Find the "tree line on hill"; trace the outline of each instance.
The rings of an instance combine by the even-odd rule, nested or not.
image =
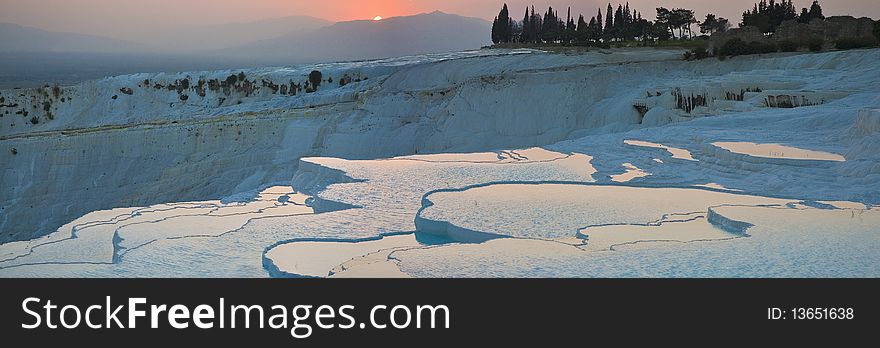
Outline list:
[[[581,13],[576,19],[572,16],[570,6],[564,18],[552,6],[542,14],[536,11],[534,6],[526,7],[522,21],[512,18],[506,3],[493,21],[491,36],[493,43],[560,44],[569,45],[574,44],[585,45],[629,41],[662,41],[674,39],[689,39],[695,37],[692,27],[697,24],[701,34],[706,35],[727,31],[731,26],[730,20],[708,13],[702,21],[698,21],[694,11],[689,9],[657,7],[654,21],[646,20],[639,10],[631,9],[629,3],[617,5],[616,10],[610,2],[604,12],[600,8],[596,15],[587,20]],[[793,20],[803,23],[808,23],[812,20],[825,18],[819,1],[814,1],[809,9],[803,8],[799,15],[791,0],[761,0],[751,9],[744,12],[739,26],[754,26],[766,33],[773,33],[784,21]]]
[[[725,31],[730,27],[729,21],[711,14],[707,15],[704,21],[698,21],[693,10],[679,8],[669,9],[662,7],[656,9],[656,21],[645,20],[640,11],[630,8],[629,3],[617,5],[616,9],[609,3],[604,13],[600,8],[596,15],[587,20],[583,14],[574,19],[569,6],[565,18],[550,6],[543,15],[535,11],[535,6],[527,7],[521,21],[513,19],[506,4],[494,20],[492,27],[492,42],[497,43],[560,44],[591,44],[630,41],[663,41],[673,39],[692,38],[694,34],[692,28],[696,23],[703,34]]]
[[[874,21],[873,37],[869,36],[849,37],[837,37],[831,42],[826,42],[822,35],[815,35],[809,32],[805,32],[800,36],[793,37],[789,36],[775,40],[769,40],[746,42],[742,38],[735,37],[728,40],[719,47],[714,53],[720,57],[763,53],[784,52],[794,52],[803,49],[818,52],[831,47],[842,50],[871,47],[877,46],[880,41],[880,21]],[[823,22],[826,18],[818,1],[814,0],[809,8],[802,8],[799,14],[793,4],[792,0],[776,2],[775,0],[762,0],[754,5],[752,9],[743,12],[740,27],[751,27],[756,28],[767,37],[773,37],[786,21],[807,24],[818,20]],[[690,56],[694,58],[701,58],[702,52],[693,51]]]
[[[818,1],[814,1],[809,9],[805,8],[798,14],[791,0],[787,1],[783,0],[778,3],[773,0],[762,0],[755,4],[753,9],[745,11],[742,16],[742,21],[741,26],[750,26],[759,28],[763,33],[773,33],[783,22],[793,20],[802,23],[808,23],[814,19],[825,19],[821,6]]]
[[[612,44],[621,45],[633,42],[644,44],[660,41],[693,39],[698,36],[692,30],[694,25],[698,26],[703,38],[721,32],[725,32],[731,28],[730,20],[708,13],[702,21],[698,21],[693,9],[657,7],[654,21],[643,18],[642,12],[630,7],[629,3],[617,5],[616,9],[609,3],[605,11],[599,9],[596,15],[587,20],[584,15],[572,16],[570,6],[564,17],[550,6],[543,14],[536,11],[534,6],[526,7],[522,20],[512,18],[506,3],[492,24],[492,40],[495,44],[514,43],[529,45],[570,45],[606,47]],[[821,4],[814,0],[809,8],[802,8],[799,14],[792,0],[761,0],[743,12],[739,27],[756,27],[769,38],[784,22],[793,21],[804,23],[825,19]],[[721,56],[777,52],[789,52],[804,49],[819,51],[829,47],[822,38],[807,35],[803,39],[753,42],[747,42],[735,37],[728,42],[710,52],[704,43],[694,42],[687,47],[698,47],[687,53],[685,59],[699,59],[714,55]],[[875,46],[880,38],[880,21],[874,21],[874,35],[878,38],[841,38],[832,43],[834,48],[843,49]]]

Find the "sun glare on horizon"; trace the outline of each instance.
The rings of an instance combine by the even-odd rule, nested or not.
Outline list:
[[[373,21],[380,21],[384,18],[380,16],[377,16],[373,18]]]

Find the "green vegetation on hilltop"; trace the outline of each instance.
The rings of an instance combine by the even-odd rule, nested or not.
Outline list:
[[[826,24],[826,18],[819,1],[813,1],[809,8],[804,8],[798,13],[792,0],[762,0],[743,13],[739,29],[731,30],[730,20],[709,13],[699,22],[693,10],[681,8],[668,9],[663,7],[656,8],[656,20],[652,21],[645,19],[640,11],[630,8],[629,4],[613,6],[609,3],[605,10],[599,9],[596,15],[587,20],[583,15],[572,17],[570,6],[564,18],[550,6],[543,15],[536,12],[534,6],[526,7],[522,21],[513,20],[506,3],[492,24],[492,39],[495,47],[514,48],[526,47],[566,51],[565,47],[586,46],[603,48],[620,47],[655,47],[688,49],[685,59],[701,59],[714,56],[722,57],[779,52],[813,51],[817,52],[826,49],[850,49],[876,46],[880,40],[880,20],[873,23],[873,37],[864,37],[864,19],[858,19],[859,37],[842,37],[838,34],[822,37],[806,30],[808,24],[813,32],[818,25],[820,31],[827,26],[840,25],[838,20],[832,24]],[[702,35],[695,35],[693,29],[695,23]]]

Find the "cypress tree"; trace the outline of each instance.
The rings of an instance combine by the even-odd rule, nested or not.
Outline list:
[[[613,17],[614,15],[613,8],[609,2],[607,9],[605,20],[606,20],[605,24],[604,35],[605,39],[610,41],[613,37],[614,33],[614,21]]]
[[[532,39],[534,43],[540,43],[543,35],[543,24],[542,20],[540,16],[536,15],[534,5],[533,5],[531,9],[531,16],[533,32],[532,35],[533,35]]]
[[[624,27],[625,24],[622,5],[618,5],[618,7],[615,13],[614,22],[614,30],[613,34],[616,39],[622,39],[623,35]]]
[[[505,3],[498,17],[497,21],[498,33],[498,37],[501,42],[511,42],[511,24],[507,4]]]
[[[589,23],[589,27],[590,29],[587,34],[587,41],[593,41],[598,40],[599,36],[601,33],[601,24],[598,24],[596,17],[591,17],[591,19]]]
[[[587,24],[583,15],[579,15],[576,31],[576,41],[579,43],[584,43],[588,41],[589,32],[591,28]]]
[[[496,44],[500,43],[500,40],[498,26],[498,17],[496,16],[493,21],[491,31],[491,39],[494,44]]]
[[[514,42],[514,30],[515,30],[514,26],[515,22],[512,18],[508,18],[507,28],[506,30],[507,42]]]
[[[632,39],[634,30],[633,31],[634,16],[632,11],[630,9],[628,1],[624,8],[623,17],[624,23],[622,31],[621,36],[626,40]]]
[[[551,5],[545,14],[544,14],[542,26],[542,40],[549,43],[555,40],[555,34],[553,28],[557,24],[555,17],[554,12]]]

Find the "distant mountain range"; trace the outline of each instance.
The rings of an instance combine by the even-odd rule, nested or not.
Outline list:
[[[158,30],[154,32],[145,32],[134,41],[141,42],[164,52],[183,53],[196,51],[215,50],[227,48],[275,38],[296,33],[309,32],[313,30],[333,24],[333,22],[318,18],[307,16],[291,16],[251,22],[220,24],[168,31]]]
[[[334,23],[311,17],[290,17],[247,23],[222,24],[163,32],[161,27],[129,41],[80,34],[54,32],[7,23],[0,23],[0,88],[29,87],[57,83],[65,85],[106,76],[146,72],[171,72],[226,69],[370,59],[476,49],[490,43],[490,22],[483,20],[438,12],[410,16],[389,18],[379,21],[354,21]]]
[[[102,37],[73,33],[52,32],[40,29],[8,23],[0,23],[0,52],[55,52],[59,53],[82,52],[98,53],[123,52],[135,52],[143,49],[138,45],[130,42]]]
[[[341,22],[311,31],[296,32],[276,38],[230,48],[217,53],[226,56],[271,61],[286,59],[294,61],[308,61],[371,59],[428,53],[432,53],[476,49],[491,43],[490,32],[491,23],[485,20],[438,12],[390,18],[379,21],[365,20]]]
[[[234,23],[175,30],[146,32],[140,37],[127,41],[81,34],[54,32],[7,23],[0,23],[0,53],[19,52],[86,53],[145,53],[199,56],[253,64],[276,64],[381,58],[406,55],[474,49],[490,43],[489,30],[491,24],[487,20],[437,12],[390,18],[379,21],[363,20],[334,23],[313,17],[296,16],[245,23]]]

